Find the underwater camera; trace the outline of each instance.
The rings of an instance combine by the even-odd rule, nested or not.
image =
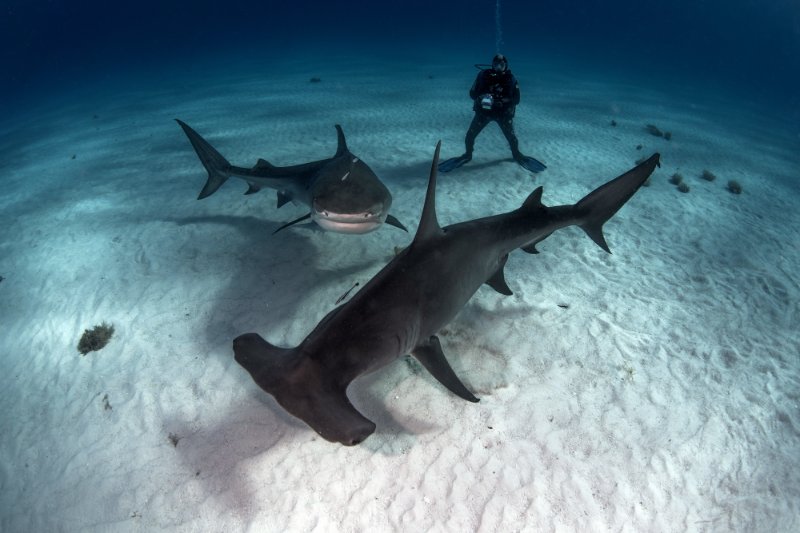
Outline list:
[[[493,105],[493,98],[491,94],[485,94],[481,96],[480,100],[480,104],[483,109],[487,110],[491,110]]]

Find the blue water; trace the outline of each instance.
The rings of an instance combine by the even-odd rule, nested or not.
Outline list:
[[[303,0],[288,2],[173,0],[113,3],[86,1],[5,0],[0,19],[3,82],[0,88],[3,103],[27,102],[129,72],[164,76],[160,68],[251,56],[269,60],[288,56],[323,55],[337,49],[345,53],[337,60],[361,53],[441,60],[456,50],[474,53],[476,63],[490,60],[497,40],[496,0],[464,0],[453,2],[423,0],[326,2]],[[704,0],[657,1],[653,0],[546,0],[535,2],[508,1],[500,3],[503,51],[512,59],[543,61],[565,58],[593,65],[597,70],[614,69],[648,71],[654,76],[695,82],[775,106],[781,114],[797,117],[800,110],[800,4],[795,0]]]
[[[0,306],[0,469],[0,531],[279,529],[370,528],[384,515],[393,529],[508,530],[670,530],[797,531],[799,489],[798,242],[800,111],[800,0],[508,0],[498,0],[214,1],[3,0],[0,9]],[[284,413],[231,358],[231,339],[249,330],[286,345],[299,343],[354,282],[364,283],[412,237],[392,227],[353,238],[296,227],[273,236],[271,231],[304,213],[297,205],[276,209],[274,191],[244,197],[245,185],[233,179],[210,200],[194,200],[207,177],[174,117],[190,122],[235,164],[250,165],[260,156],[282,166],[330,156],[336,147],[334,124],[343,124],[351,150],[370,164],[394,195],[393,211],[413,232],[419,220],[434,144],[441,138],[444,158],[459,154],[472,113],[467,94],[477,63],[488,63],[499,45],[522,85],[523,99],[515,120],[523,151],[548,163],[548,170],[532,177],[517,167],[494,124],[479,136],[475,159],[461,171],[440,177],[439,221],[448,224],[516,209],[535,187],[544,186],[546,205],[574,201],[657,149],[664,165],[607,229],[610,257],[577,232],[549,238],[539,257],[516,252],[505,271],[516,296],[504,300],[486,287],[441,336],[448,354],[487,401],[436,418],[434,404],[446,400],[434,381],[398,364],[354,390],[356,405],[373,404],[382,430],[356,455],[318,453],[310,430]],[[75,348],[82,331],[107,320],[118,329],[105,352],[81,358]],[[674,172],[685,175],[692,192],[683,195],[666,181]],[[651,122],[674,133],[672,140],[650,136],[642,127]],[[726,191],[728,179],[742,182],[741,196]],[[704,168],[720,176],[714,183],[699,179]]]

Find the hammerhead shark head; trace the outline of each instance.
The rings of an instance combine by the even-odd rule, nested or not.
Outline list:
[[[291,200],[310,207],[310,212],[278,228],[274,233],[309,218],[328,231],[357,234],[370,232],[380,227],[384,222],[407,231],[405,227],[389,213],[392,202],[392,195],[367,164],[349,152],[342,128],[337,123],[338,145],[336,154],[332,158],[292,166],[278,167],[272,165],[263,159],[259,159],[253,168],[233,166],[209,143],[193,129],[181,120],[176,119],[190,141],[208,174],[208,179],[197,199],[202,199],[211,195],[231,176],[239,177],[250,185],[245,194],[254,194],[264,187],[277,189],[277,208],[281,207]]]
[[[436,216],[435,191],[441,141],[436,148],[420,223],[412,243],[395,257],[348,301],[329,312],[299,346],[290,349],[274,346],[255,333],[247,333],[233,340],[235,360],[247,370],[258,385],[273,396],[284,409],[307,424],[327,440],[347,445],[357,445],[374,432],[375,425],[354,408],[345,394],[349,384],[360,375],[377,370],[409,352],[445,387],[463,399],[473,402],[479,401],[461,382],[446,360],[436,333],[450,322],[482,284],[487,284],[501,294],[511,295],[503,271],[510,252],[518,248],[530,253],[537,253],[535,246],[556,230],[576,224],[602,249],[610,253],[602,231],[603,226],[636,192],[659,164],[659,153],[634,168],[594,190],[576,204],[550,207],[541,202],[543,187],[536,188],[518,209],[507,213],[440,227]]]

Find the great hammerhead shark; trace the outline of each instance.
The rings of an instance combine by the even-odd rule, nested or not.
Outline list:
[[[233,340],[235,360],[247,370],[258,385],[273,396],[284,409],[305,422],[327,440],[348,445],[358,444],[374,432],[375,425],[354,408],[345,394],[349,384],[360,375],[377,370],[409,352],[443,385],[461,398],[474,402],[479,401],[461,382],[446,360],[436,333],[451,320],[484,282],[503,295],[511,294],[503,272],[509,253],[518,248],[536,254],[535,245],[560,228],[577,224],[602,249],[610,253],[602,231],[603,226],[636,192],[659,164],[659,154],[655,154],[634,168],[594,190],[576,204],[550,207],[542,203],[542,186],[535,189],[518,209],[502,214],[441,227],[436,217],[435,196],[440,143],[436,147],[420,223],[412,243],[395,257],[348,301],[329,312],[299,346],[290,349],[274,346],[255,333],[247,333]]]
[[[332,158],[291,166],[277,167],[260,158],[253,168],[233,166],[207,141],[183,121],[176,119],[190,141],[208,174],[208,179],[197,199],[202,199],[212,195],[231,175],[247,181],[249,187],[245,194],[252,194],[264,187],[277,189],[278,209],[291,200],[311,207],[311,212],[278,228],[274,233],[294,224],[310,218],[325,230],[343,233],[366,233],[378,228],[385,222],[401,229],[407,230],[396,218],[389,214],[392,198],[391,194],[366,163],[353,155],[348,149],[342,128],[337,123],[338,145],[336,154]]]

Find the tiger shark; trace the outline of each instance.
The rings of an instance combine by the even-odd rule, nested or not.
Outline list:
[[[602,249],[610,253],[602,227],[636,192],[659,164],[659,154],[655,154],[641,164],[599,187],[575,204],[549,207],[542,203],[542,186],[535,189],[518,209],[502,214],[441,227],[436,216],[435,191],[441,141],[436,148],[420,222],[412,243],[396,256],[349,300],[330,311],[297,347],[289,348],[274,346],[255,333],[246,333],[233,340],[235,360],[248,371],[259,386],[274,397],[284,409],[307,424],[326,440],[347,445],[358,444],[371,435],[377,426],[353,407],[346,393],[351,382],[360,375],[378,370],[406,354],[411,354],[444,386],[459,397],[472,402],[479,401],[459,379],[447,361],[436,333],[452,320],[483,283],[502,294],[513,294],[505,281],[504,269],[509,253],[518,248],[530,253],[537,253],[536,245],[558,229],[577,224]]]
[[[242,179],[250,185],[245,194],[254,194],[264,187],[277,189],[277,208],[281,207],[290,201],[309,206],[310,212],[278,228],[274,233],[299,222],[310,219],[327,231],[357,234],[365,233],[378,229],[384,222],[407,231],[405,227],[389,212],[392,202],[392,195],[369,166],[349,151],[342,128],[337,123],[338,149],[332,158],[297,165],[281,167],[274,166],[260,158],[253,168],[233,166],[207,141],[188,125],[179,119],[175,119],[189,139],[208,174],[208,180],[197,198],[202,199],[213,194],[231,175]]]

